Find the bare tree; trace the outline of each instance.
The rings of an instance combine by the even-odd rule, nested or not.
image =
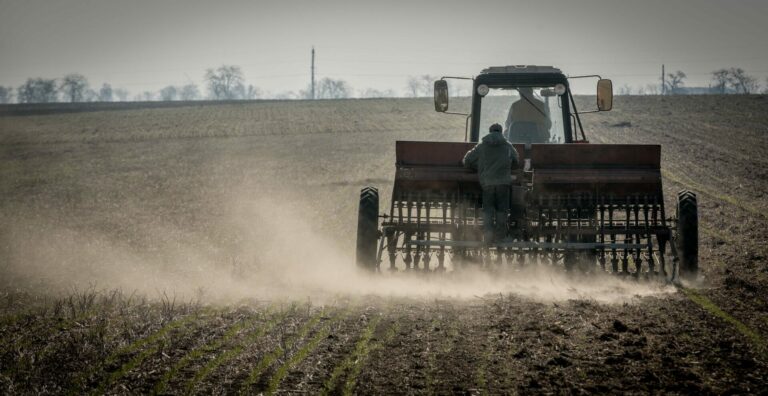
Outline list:
[[[60,84],[60,88],[64,96],[71,102],[79,102],[84,100],[84,96],[88,88],[88,81],[82,74],[73,73],[65,76]]]
[[[137,94],[134,98],[135,101],[154,101],[155,99],[155,95],[153,92],[149,91],[144,91],[143,93],[139,94]]]
[[[274,96],[275,99],[283,100],[296,99],[314,99],[312,92],[312,85],[308,84],[305,89],[300,89],[297,93],[293,91],[284,91],[279,93]]]
[[[110,84],[106,83],[103,83],[102,86],[99,91],[98,96],[98,100],[102,102],[109,102],[113,101],[113,90]]]
[[[246,97],[246,88],[244,84],[238,84],[233,90],[232,95],[232,99],[245,99]]]
[[[8,87],[0,86],[0,104],[6,104],[11,102],[13,98],[13,89],[12,87]]]
[[[262,97],[262,92],[259,88],[252,85],[247,85],[249,86],[245,89],[244,98],[245,99],[250,99],[248,100],[258,99]]]
[[[114,94],[117,98],[118,100],[122,102],[127,101],[129,96],[129,92],[126,89],[120,88],[114,90]]]
[[[159,91],[160,100],[165,101],[173,101],[177,99],[178,95],[178,89],[174,86],[170,85],[163,88]]]
[[[99,93],[96,91],[92,89],[87,89],[83,94],[82,101],[85,102],[91,102],[98,101],[99,97]]]
[[[422,75],[420,78],[422,85],[422,92],[424,96],[429,97],[433,96],[434,82],[436,78],[430,75]]]
[[[386,98],[394,98],[398,96],[398,94],[392,89],[387,89],[381,92],[381,97]]]
[[[668,90],[671,94],[675,94],[680,93],[684,84],[683,80],[687,77],[685,73],[679,70],[674,73],[668,73],[667,78],[666,85],[667,83]]]
[[[358,93],[358,97],[363,98],[374,98],[381,97],[381,93],[379,90],[371,88],[365,88],[367,89],[360,90]]]
[[[469,97],[472,93],[473,87],[471,82],[467,80],[453,80],[449,82],[450,86],[451,95],[457,97]],[[434,85],[434,81],[432,84],[432,90]]]
[[[756,78],[752,76],[747,74],[743,69],[739,68],[730,68],[728,72],[728,78],[729,83],[736,91],[744,94],[748,94],[757,90],[759,86]]]
[[[229,100],[238,99],[238,93],[244,92],[244,78],[241,69],[237,66],[223,65],[216,69],[208,69],[205,75],[205,79],[208,84],[209,95],[214,99],[219,100]]]
[[[764,94],[768,94],[768,76],[766,79],[766,86],[764,90],[763,91]]]
[[[278,93],[274,96],[275,99],[282,100],[306,99],[311,98],[311,94],[309,90],[301,90],[299,94],[298,94],[293,91],[285,91]]]
[[[417,77],[412,77],[414,76],[408,78],[407,87],[408,96],[413,97],[417,97],[420,95],[421,89],[421,82],[419,78]]]
[[[725,69],[719,69],[712,72],[712,79],[715,84],[714,88],[721,94],[725,94],[727,85],[729,82],[729,70]]]
[[[358,96],[362,98],[387,98],[396,96],[394,90],[388,89],[383,91],[376,89],[371,88],[367,88],[359,92]]]
[[[17,101],[20,103],[45,103],[56,102],[58,98],[56,79],[30,78],[17,89]]]
[[[180,100],[186,101],[197,100],[200,95],[197,85],[191,83],[183,86],[179,91],[179,96]]]
[[[351,88],[346,81],[338,79],[338,80],[325,77],[318,82],[316,92],[316,98],[323,99],[333,99],[348,98],[352,92]]]
[[[623,86],[619,88],[619,90],[618,94],[621,95],[631,95],[632,93],[632,89],[628,84],[624,84]]]
[[[659,93],[659,85],[657,84],[646,84],[645,89],[645,93],[649,95],[658,95]]]
[[[432,96],[432,94],[435,77],[427,74],[419,76],[413,76],[409,77],[407,85],[407,90],[408,96],[413,97],[427,97]]]

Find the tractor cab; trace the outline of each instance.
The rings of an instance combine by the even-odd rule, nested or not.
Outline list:
[[[504,66],[485,68],[473,81],[471,114],[448,112],[449,97],[447,79],[465,79],[456,77],[445,77],[435,82],[435,109],[440,112],[467,116],[466,140],[470,142],[478,142],[488,130],[491,124],[498,123],[504,127],[504,135],[510,142],[522,144],[561,143],[569,143],[586,140],[581,130],[582,139],[578,139],[575,130],[580,123],[568,82],[568,78],[558,69],[550,66]],[[612,89],[610,80],[600,79],[598,83],[598,96],[597,111],[610,111],[612,100]],[[573,78],[596,77],[600,76],[579,76]]]

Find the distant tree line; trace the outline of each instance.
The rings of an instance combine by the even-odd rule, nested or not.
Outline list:
[[[331,77],[323,77],[316,82],[313,94],[311,85],[297,91],[284,91],[276,93],[264,93],[260,88],[247,83],[241,67],[233,65],[223,65],[216,68],[208,68],[203,75],[205,93],[194,82],[183,85],[168,85],[157,91],[147,91],[137,92],[132,95],[125,88],[113,88],[111,84],[105,83],[94,89],[86,77],[78,73],[70,73],[59,79],[47,78],[28,78],[23,84],[16,88],[0,86],[0,103],[31,103],[76,102],[148,101],[171,101],[216,100],[290,99],[340,99],[356,97],[363,98],[378,98],[397,97],[402,95],[392,89],[381,90],[372,88],[356,90],[345,80]],[[430,75],[408,77],[404,96],[413,97],[431,97],[433,83],[436,78]],[[468,95],[472,90],[460,86],[452,93],[458,96]]]
[[[722,94],[726,93],[727,88],[730,87],[735,92],[744,94],[757,93],[760,87],[757,78],[748,74],[741,68],[732,67],[728,69],[719,69],[712,72],[713,80],[715,83],[715,88]],[[768,85],[767,83],[766,89],[768,89]]]
[[[748,94],[760,92],[760,85],[757,78],[749,74],[741,68],[735,67],[723,68],[711,72],[711,84],[707,87],[686,87],[685,84],[687,77],[686,73],[680,70],[665,75],[663,80],[662,85],[666,94],[674,95],[685,94]],[[659,85],[655,84],[650,84],[634,89],[625,83],[624,85],[618,88],[617,94],[622,95],[629,95],[633,94],[644,95],[650,94],[655,95],[659,93]],[[765,87],[761,93],[768,93],[768,77]]]
[[[205,99],[225,101],[230,100],[281,99],[340,99],[356,97],[361,98],[385,98],[402,96],[392,89],[381,90],[372,88],[355,90],[346,80],[328,77],[321,78],[316,82],[313,94],[311,85],[297,91],[284,91],[276,93],[264,93],[260,88],[247,83],[241,67],[232,65],[223,65],[216,68],[208,68],[203,75],[205,93],[194,83],[183,85],[168,85],[157,91],[145,91],[136,93],[132,96],[125,88],[114,88],[108,83],[104,83],[97,89],[92,89],[88,79],[81,74],[75,73],[69,74],[60,79],[38,78],[30,78],[15,90],[11,87],[0,86],[0,103],[12,103],[14,100],[19,103],[84,102],[95,102],[128,101],[129,97],[134,101],[189,101]],[[431,75],[409,76],[405,88],[405,97],[431,97],[434,82],[437,78]],[[465,96],[471,94],[471,87],[457,84],[452,94],[458,96]]]
[[[263,92],[260,88],[247,83],[241,67],[233,65],[223,65],[216,68],[207,69],[203,75],[205,93],[193,82],[183,85],[168,85],[157,91],[143,91],[131,95],[125,88],[114,88],[107,82],[93,89],[86,77],[77,73],[71,73],[59,79],[39,78],[28,78],[25,83],[16,88],[0,86],[0,103],[90,102],[97,101],[101,102],[122,101],[168,101],[219,100],[288,99],[338,99],[355,97],[364,98],[381,98],[402,96],[392,89],[381,90],[372,88],[355,90],[346,80],[328,77],[320,78],[315,85],[313,94],[311,85],[297,91],[284,91],[276,93]],[[648,84],[638,87],[632,87],[627,84],[618,86],[616,93],[620,95],[657,95],[663,92],[669,94],[757,93],[761,89],[758,79],[737,67],[719,69],[712,72],[712,84],[708,87],[686,87],[687,74],[680,70],[665,75],[662,84]],[[425,74],[408,77],[404,89],[405,97],[431,97],[435,76]],[[451,96],[469,96],[471,92],[471,83],[464,84],[460,81],[451,86]],[[768,94],[768,78],[763,92]]]
[[[157,91],[143,91],[132,96],[132,101],[188,101],[205,99],[214,100],[250,100],[270,97],[278,99],[308,99],[313,97],[310,86],[298,92],[290,91],[281,92],[273,95],[266,94],[259,88],[246,82],[241,67],[230,65],[223,65],[219,67],[207,69],[203,77],[207,96],[203,94],[197,85],[193,83],[179,86],[169,85]],[[107,82],[97,89],[92,89],[87,78],[81,74],[71,73],[59,79],[43,78],[29,78],[15,90],[11,87],[0,86],[0,103],[41,103],[64,102],[94,102],[128,101],[130,94],[126,89],[120,88],[115,89]],[[335,99],[355,97],[353,88],[344,80],[326,77],[319,80],[315,87],[314,97],[318,99]],[[398,95],[392,90],[381,91],[373,89],[359,90],[359,97],[393,97]]]
[[[708,93],[717,93],[721,94],[732,93],[750,94],[758,92],[760,88],[757,78],[749,74],[741,68],[735,67],[723,68],[711,72],[713,85],[711,85]],[[683,72],[678,70],[677,72],[668,74],[666,78],[668,90],[671,94],[688,93],[684,88],[684,79],[688,76]]]
[[[81,102],[127,100],[128,92],[124,89],[113,89],[110,84],[105,83],[97,90],[91,89],[88,80],[81,74],[73,73],[67,75],[60,79],[38,78],[29,78],[17,88],[15,94],[13,88],[0,86],[0,103],[10,103],[14,101],[21,103],[47,103],[63,101],[68,102]]]

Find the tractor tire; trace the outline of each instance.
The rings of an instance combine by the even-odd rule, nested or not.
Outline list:
[[[679,259],[679,273],[681,278],[687,280],[695,280],[698,274],[698,249],[699,245],[698,228],[698,219],[697,198],[695,193],[687,190],[683,190],[678,193],[677,212],[677,231],[676,246]]]
[[[364,269],[370,271],[375,271],[377,267],[378,224],[379,198],[378,189],[371,187],[366,187],[361,190],[358,217],[356,255],[356,260],[358,268]]]

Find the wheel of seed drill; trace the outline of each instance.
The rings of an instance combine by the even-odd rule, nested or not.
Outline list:
[[[377,265],[378,220],[379,200],[378,189],[371,187],[366,187],[361,190],[358,217],[356,252],[356,260],[358,268],[374,271]]]
[[[696,194],[688,190],[683,190],[678,193],[677,211],[677,231],[676,246],[679,259],[679,271],[681,279],[694,280],[698,273],[698,218],[697,199]]]

